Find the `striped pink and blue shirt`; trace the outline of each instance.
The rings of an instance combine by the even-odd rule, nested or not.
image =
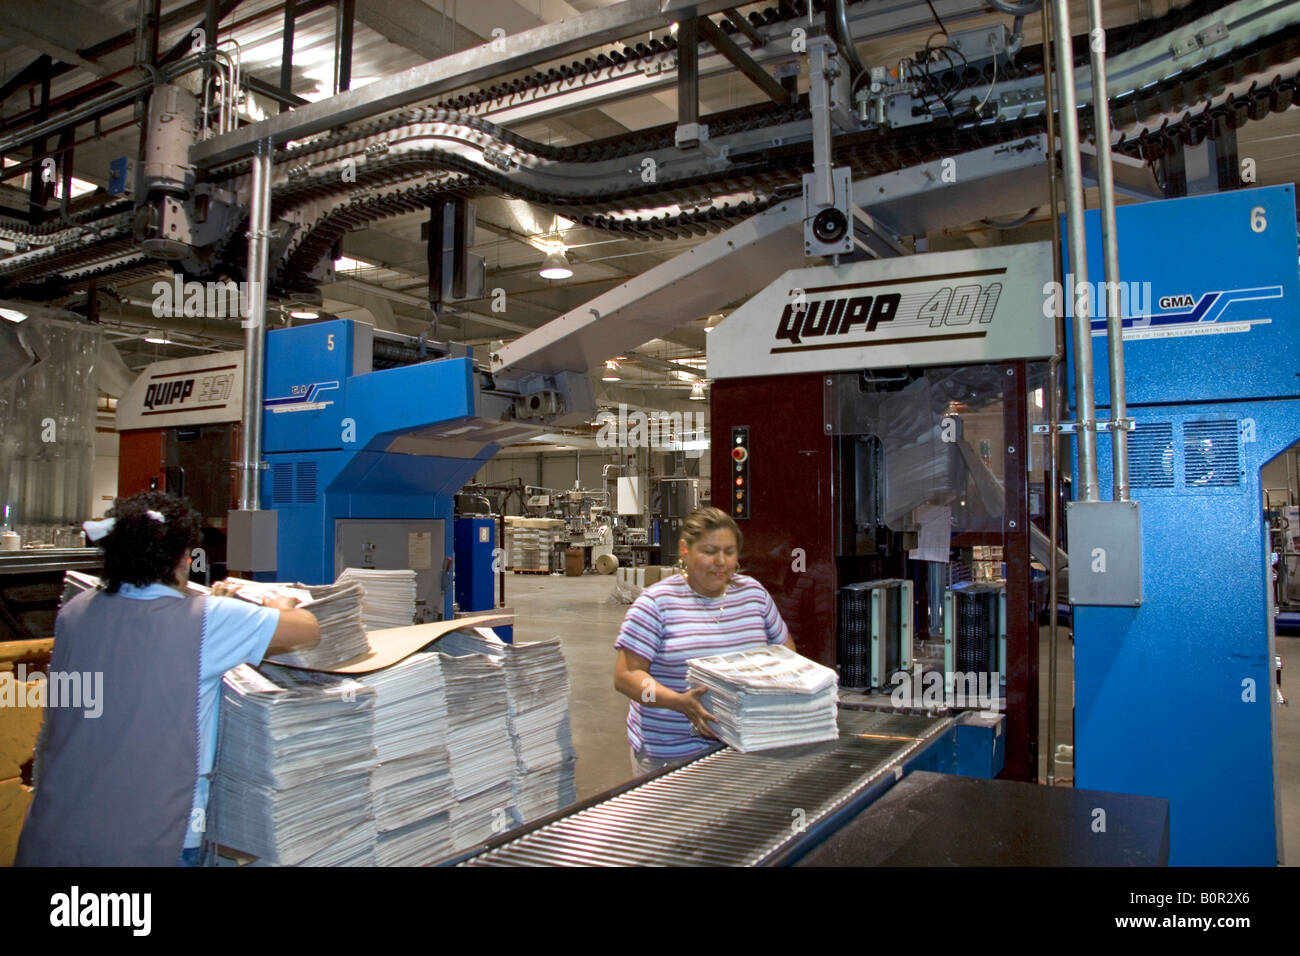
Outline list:
[[[687,691],[687,660],[694,658],[729,653],[770,643],[786,644],[789,632],[768,591],[752,577],[734,574],[723,597],[710,598],[697,594],[679,573],[646,588],[627,612],[615,646],[650,661],[649,674],[661,684],[678,692]],[[632,701],[626,721],[630,746],[646,755],[663,759],[689,756],[707,748],[712,743],[692,734],[690,720],[681,713]]]

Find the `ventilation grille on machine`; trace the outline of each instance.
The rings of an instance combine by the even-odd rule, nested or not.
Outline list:
[[[302,504],[314,503],[317,496],[317,463],[313,461],[303,461],[296,464],[297,475],[296,502]]]
[[[1130,482],[1133,487],[1156,488],[1173,488],[1174,484],[1173,426],[1169,423],[1141,423],[1128,437]]]
[[[287,504],[293,501],[293,477],[292,464],[273,464],[272,469],[272,499],[274,504]]]
[[[1237,420],[1187,421],[1184,426],[1184,461],[1186,486],[1190,488],[1221,487],[1240,487],[1242,474],[1239,424]]]
[[[317,499],[317,463],[313,461],[301,461],[294,463],[277,463],[272,465],[272,501],[274,505],[313,504]]]

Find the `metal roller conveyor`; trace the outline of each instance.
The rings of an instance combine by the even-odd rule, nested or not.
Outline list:
[[[770,863],[813,835],[825,821],[848,808],[869,791],[902,775],[905,765],[951,734],[958,719],[874,712],[841,710],[839,741],[746,755],[730,749],[713,752],[678,768],[564,816],[543,821],[487,847],[459,865],[506,866],[659,866],[682,865],[743,866]]]

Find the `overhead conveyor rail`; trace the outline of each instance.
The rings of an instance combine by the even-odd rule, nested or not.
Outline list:
[[[469,866],[679,866],[702,865],[735,866],[771,865],[792,861],[892,786],[914,764],[939,767],[950,755],[944,745],[974,714],[954,718],[841,710],[839,741],[744,755],[732,749],[717,751],[572,813],[541,822],[518,835],[506,838],[458,864]]]

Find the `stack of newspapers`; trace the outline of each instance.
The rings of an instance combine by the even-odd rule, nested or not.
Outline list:
[[[218,755],[212,786],[207,835],[215,843],[258,858],[265,865],[362,865],[373,863],[376,835],[369,780],[374,763],[374,690],[349,678],[264,664],[258,670],[244,664],[226,673],[223,681]]]
[[[416,573],[412,570],[384,570],[347,568],[337,577],[336,584],[357,583],[363,587],[362,618],[365,631],[409,626],[414,623],[416,595]]]
[[[455,849],[451,835],[450,816],[454,801],[446,741],[447,712],[440,654],[423,651],[385,669],[358,677],[359,682],[374,691],[374,743],[378,763],[371,774],[370,785],[377,837],[375,855],[378,865],[424,865],[451,855]]]
[[[527,822],[569,805],[576,801],[575,774],[576,756],[572,741],[569,710],[570,687],[565,660],[558,639],[516,644],[505,643],[489,628],[455,631],[441,638],[439,648],[449,653],[481,653],[500,662],[506,678],[509,731],[517,762],[513,784],[513,802],[520,820]]]
[[[780,645],[768,645],[762,648],[688,660],[687,685],[709,688],[703,700],[706,708],[719,719],[711,726],[720,739],[742,753],[837,739],[837,678],[834,671],[797,654]]]
[[[516,820],[512,804],[512,786],[515,764],[515,756],[509,733],[505,674],[499,662],[487,654],[444,654],[440,657],[446,694],[447,722],[447,743],[455,803],[451,816],[454,843],[458,850],[473,846],[513,826]]]

